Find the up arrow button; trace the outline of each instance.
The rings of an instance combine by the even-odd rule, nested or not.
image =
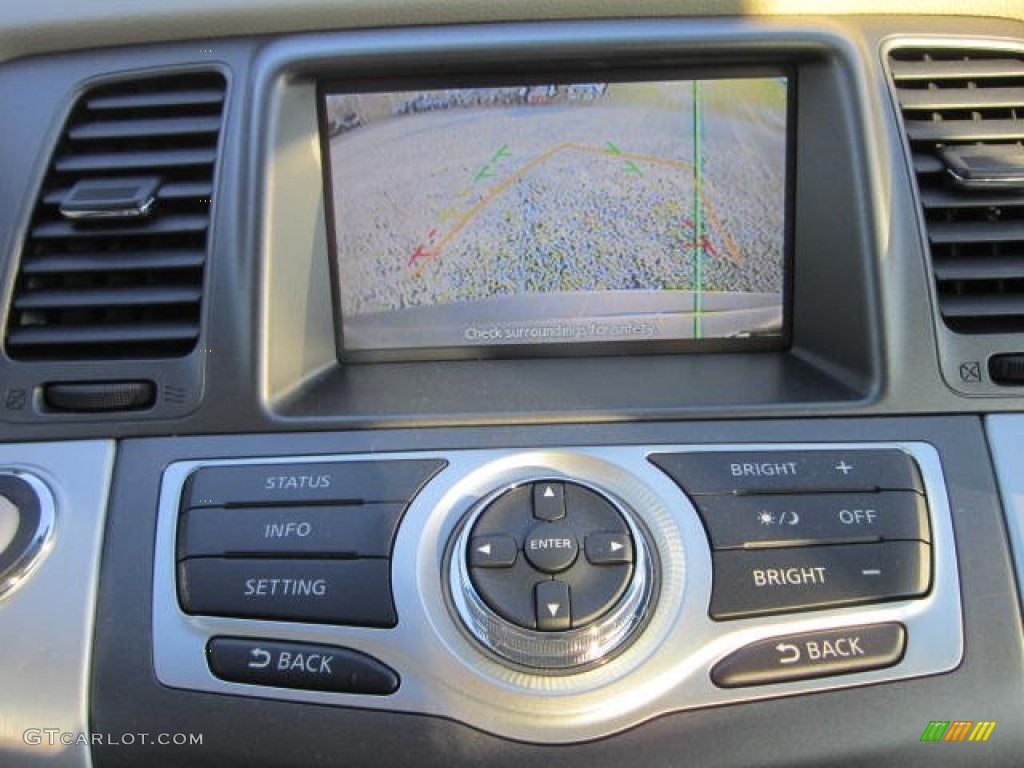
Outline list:
[[[540,520],[551,522],[563,519],[566,514],[563,483],[557,482],[538,482],[533,485],[533,516]]]

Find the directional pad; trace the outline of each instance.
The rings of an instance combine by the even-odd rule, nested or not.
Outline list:
[[[470,532],[465,555],[468,562],[470,579],[479,597],[495,614],[523,628],[554,632],[586,627],[612,610],[624,594],[634,574],[635,544],[625,517],[611,500],[591,489],[569,481],[542,480],[514,488],[496,497],[479,515]]]

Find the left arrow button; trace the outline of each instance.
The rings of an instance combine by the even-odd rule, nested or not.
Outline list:
[[[510,567],[516,562],[518,549],[515,539],[510,536],[500,535],[488,535],[484,536],[473,537],[470,541],[468,550],[470,567],[494,568],[499,567]]]

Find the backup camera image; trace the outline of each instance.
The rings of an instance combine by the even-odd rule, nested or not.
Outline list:
[[[787,82],[778,76],[736,79],[554,84],[375,93],[326,93],[322,105],[335,241],[337,291],[345,351],[413,350],[532,344],[782,338],[786,217]]]

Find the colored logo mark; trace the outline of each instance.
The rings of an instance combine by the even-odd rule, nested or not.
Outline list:
[[[924,742],[950,741],[972,741],[983,742],[988,740],[997,725],[997,721],[931,721],[925,729],[920,740]]]

